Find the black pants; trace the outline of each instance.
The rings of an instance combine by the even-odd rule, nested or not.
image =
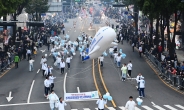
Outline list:
[[[47,96],[50,88],[49,87],[45,87],[45,95]]]
[[[134,46],[132,46],[133,51],[134,53]]]
[[[61,74],[65,73],[64,72],[64,68],[61,68]]]
[[[45,74],[44,75],[45,71],[45,70],[42,70],[43,77]]]
[[[100,64],[103,68],[103,61],[100,61]]]
[[[28,54],[28,62],[30,60],[31,54]]]
[[[50,90],[51,91],[52,91],[54,87],[54,83],[51,83]]]
[[[18,62],[15,62],[15,67],[18,68]]]
[[[128,70],[128,73],[131,78],[131,70]]]
[[[70,68],[70,63],[67,63],[68,69]]]
[[[103,109],[99,109],[98,107],[98,110],[105,110]]]
[[[139,52],[139,56],[141,57],[142,52]]]

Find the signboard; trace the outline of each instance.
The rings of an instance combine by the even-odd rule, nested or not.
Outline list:
[[[75,93],[65,93],[64,96],[64,100],[67,101],[75,101],[79,100],[77,101],[84,100],[97,99],[99,98],[98,91],[89,91],[91,92],[87,92]]]

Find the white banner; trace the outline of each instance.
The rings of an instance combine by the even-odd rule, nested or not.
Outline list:
[[[64,98],[65,101],[75,101],[80,100],[78,101],[83,100],[97,99],[99,98],[98,91],[89,91],[91,92],[87,92],[75,93],[65,93]]]

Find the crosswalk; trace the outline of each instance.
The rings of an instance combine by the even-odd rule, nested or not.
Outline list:
[[[184,105],[175,104],[175,105],[170,106],[172,105],[165,105],[161,106],[157,105],[148,106],[146,105],[138,106],[134,109],[137,110],[184,110]],[[125,107],[123,106],[119,106],[115,108],[113,107],[108,107],[104,110],[125,110]],[[98,110],[98,108],[91,109],[89,108],[84,108],[81,110]],[[70,109],[73,110],[80,110],[78,109]]]

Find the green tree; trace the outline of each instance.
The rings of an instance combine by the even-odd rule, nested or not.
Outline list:
[[[25,10],[28,14],[32,14],[32,16],[35,12],[36,21],[42,20],[40,19],[41,17],[41,13],[43,13],[47,12],[49,8],[48,4],[48,0],[30,0],[30,1],[26,6],[25,8],[27,9]]]
[[[4,16],[8,14],[10,14],[16,12],[16,10],[19,4],[20,4],[25,0],[0,0],[0,7],[1,5],[0,12],[0,16]]]

